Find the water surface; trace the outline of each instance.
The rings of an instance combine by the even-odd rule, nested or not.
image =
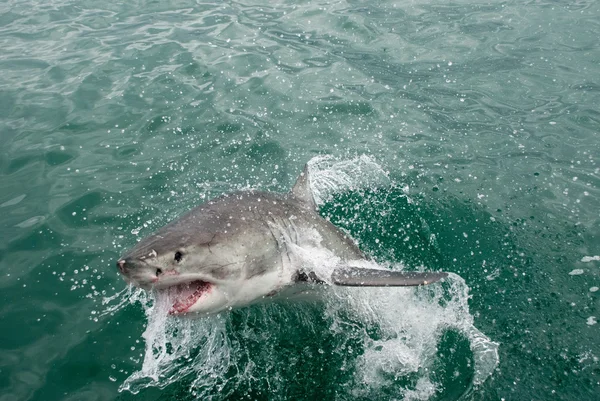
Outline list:
[[[149,1],[117,2],[7,0],[0,5],[0,235],[0,400],[220,399],[247,396],[251,399],[411,399],[452,400],[597,399],[600,377],[599,307],[600,155],[600,7],[598,2],[438,1],[239,2]],[[370,325],[348,311],[361,310],[356,297],[344,295],[319,305],[254,307],[189,327],[199,338],[223,341],[213,379],[199,382],[177,362],[175,371],[158,381],[166,386],[141,385],[136,396],[122,386],[144,365],[148,305],[131,304],[113,263],[125,248],[198,203],[231,190],[248,187],[287,192],[304,164],[318,154],[354,162],[361,188],[341,188],[323,203],[321,213],[349,231],[378,262],[447,270],[462,277],[466,287],[394,294],[401,304],[376,309],[378,324]],[[499,365],[483,383],[476,384],[476,338],[444,321],[445,311],[459,311],[454,316],[498,344]],[[372,175],[356,160],[364,154],[386,173]],[[201,342],[185,351],[196,357],[212,349]],[[202,337],[202,330],[213,327],[220,336]],[[413,337],[424,333],[429,342],[418,344]]]

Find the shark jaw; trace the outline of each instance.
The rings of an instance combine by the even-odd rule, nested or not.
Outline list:
[[[152,294],[156,305],[170,315],[177,316],[200,316],[219,312],[227,308],[230,303],[226,288],[223,288],[223,283],[216,281],[209,281],[202,275],[179,275],[167,273],[159,277],[148,277],[148,279],[143,281],[133,280],[129,279],[128,282],[132,285],[143,289]]]
[[[167,297],[169,306],[168,315],[182,315],[188,313],[203,297],[208,298],[213,288],[212,284],[208,282],[200,280],[195,280],[195,281],[174,285],[161,290],[156,290],[157,297]]]

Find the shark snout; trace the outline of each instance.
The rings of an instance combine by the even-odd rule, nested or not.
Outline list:
[[[159,276],[164,276],[161,268],[150,264],[143,260],[138,259],[134,257],[122,257],[116,261],[116,265],[126,282],[130,283],[143,288],[154,285],[158,282]]]
[[[116,264],[119,270],[122,274],[126,274],[127,272],[127,270],[129,270],[133,267],[131,262],[126,259],[119,259]]]

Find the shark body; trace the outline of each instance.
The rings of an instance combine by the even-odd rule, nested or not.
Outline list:
[[[417,273],[364,268],[367,259],[352,239],[318,214],[310,189],[308,169],[306,167],[291,191],[286,194],[255,191],[234,192],[211,200],[193,209],[141,241],[117,261],[117,266],[127,282],[147,290],[156,291],[158,295],[168,297],[169,313],[175,315],[203,315],[248,305],[284,292],[301,284],[357,286],[415,286],[433,283],[448,275],[441,272]],[[335,262],[334,269],[325,273],[313,268],[298,250],[320,250],[325,250]]]

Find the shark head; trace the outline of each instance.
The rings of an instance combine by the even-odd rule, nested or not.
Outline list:
[[[173,315],[194,314],[208,314],[248,304],[276,292],[290,280],[282,271],[279,245],[262,218],[254,218],[257,214],[262,216],[267,197],[259,194],[237,193],[218,198],[198,207],[139,242],[135,247],[118,259],[117,267],[128,283],[146,290],[153,291],[157,297],[163,297],[170,306],[169,313]]]
[[[241,269],[235,269],[236,261],[216,260],[212,247],[220,248],[217,236],[197,235],[193,237],[182,235],[176,231],[159,232],[141,242],[117,261],[117,266],[127,282],[144,289],[155,291],[156,297],[166,297],[170,305],[169,314],[207,313],[216,312],[225,308],[231,303],[231,296],[240,277]]]

